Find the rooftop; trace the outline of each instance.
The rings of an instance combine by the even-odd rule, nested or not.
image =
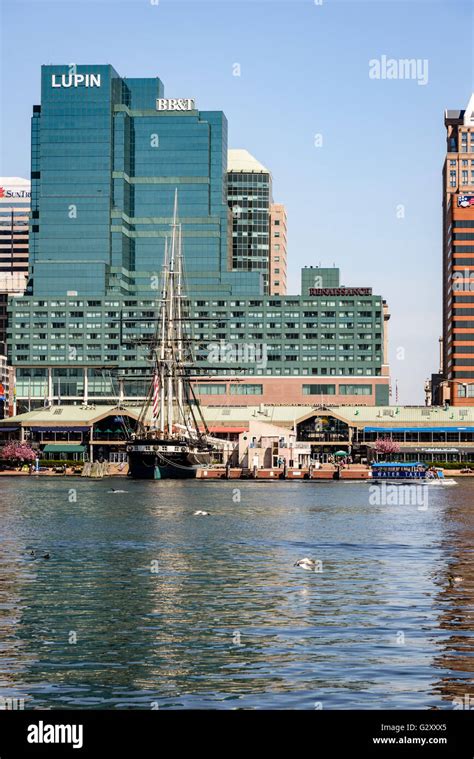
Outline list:
[[[228,171],[245,172],[270,173],[268,169],[256,159],[245,149],[228,149]]]
[[[200,406],[205,422],[210,426],[240,427],[247,424],[252,420],[289,426],[315,412],[323,415],[332,414],[354,426],[401,426],[409,424],[424,426],[474,426],[474,407],[463,407],[387,406],[383,407],[359,406],[277,405],[241,406],[218,405]],[[15,425],[45,425],[66,426],[72,423],[90,425],[110,415],[125,415],[137,419],[140,412],[140,406],[93,405],[89,406],[64,405],[41,408],[0,421],[0,428]]]

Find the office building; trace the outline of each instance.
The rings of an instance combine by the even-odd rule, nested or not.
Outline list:
[[[281,204],[272,203],[270,207],[270,252],[269,275],[269,293],[273,295],[285,295],[287,292],[287,216],[285,206]]]
[[[446,110],[445,115],[445,124],[447,136],[447,152],[443,173],[443,344],[444,348],[443,365],[443,390],[440,396],[454,406],[474,405],[474,93],[464,110]]]
[[[6,355],[7,311],[8,296],[21,295],[25,290],[28,274],[28,236],[30,205],[30,184],[29,180],[17,177],[0,177],[0,355]]]
[[[229,149],[228,154],[227,180],[228,186],[228,202],[232,217],[232,269],[236,271],[260,272],[263,280],[263,293],[269,293],[270,228],[270,206],[272,198],[272,178],[269,170],[254,158],[247,150],[237,149]]]

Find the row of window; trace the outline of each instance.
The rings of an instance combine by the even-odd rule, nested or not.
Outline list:
[[[369,384],[344,384],[338,384],[338,393],[342,395],[363,395],[368,396],[373,394],[373,386]],[[336,384],[302,384],[302,391],[303,395],[336,395]],[[263,386],[260,384],[230,384],[230,395],[263,395]],[[227,395],[227,387],[225,383],[210,383],[197,385],[195,389],[198,394],[205,395]]]

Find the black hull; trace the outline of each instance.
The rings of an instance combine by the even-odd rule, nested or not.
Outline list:
[[[196,477],[197,469],[202,466],[208,466],[211,461],[211,454],[209,450],[196,448],[185,445],[180,447],[173,441],[168,450],[165,441],[157,441],[156,448],[152,440],[136,441],[128,447],[129,476],[136,479],[187,479]]]

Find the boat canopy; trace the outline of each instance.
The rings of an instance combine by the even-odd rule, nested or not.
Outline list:
[[[406,467],[410,468],[414,467],[427,466],[422,462],[376,462],[371,464],[373,468],[378,467],[382,468],[391,467],[403,468]]]

